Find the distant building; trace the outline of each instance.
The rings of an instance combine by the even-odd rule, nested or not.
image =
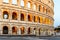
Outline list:
[[[0,0],[0,35],[34,35],[43,36],[48,35],[52,35],[54,31],[54,25],[53,27],[54,23],[54,17],[53,19],[54,13],[54,4],[53,0]]]
[[[60,36],[60,26],[58,26],[58,27],[54,29],[55,33],[56,36]]]

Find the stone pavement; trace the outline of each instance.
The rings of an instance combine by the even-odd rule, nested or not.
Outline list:
[[[1,35],[0,36],[0,40],[48,40],[46,39],[39,39],[38,37],[30,36],[31,37],[27,36],[13,36],[3,35],[5,36]]]
[[[4,37],[6,38],[0,38],[0,40],[47,40],[45,39],[41,39],[29,37],[8,37],[10,38],[6,37],[8,38]]]

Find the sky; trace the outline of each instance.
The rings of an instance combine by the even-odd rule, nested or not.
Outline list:
[[[60,25],[60,0],[54,0],[54,21],[55,19],[54,23],[54,27],[58,27],[56,26]]]

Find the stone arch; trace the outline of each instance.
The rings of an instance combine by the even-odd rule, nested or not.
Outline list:
[[[17,13],[15,12],[12,13],[12,18],[13,20],[17,20]]]
[[[7,11],[3,11],[3,17],[4,19],[8,19],[9,17],[9,15]]]
[[[33,21],[31,19],[31,15],[28,15],[28,21]]]
[[[34,28],[34,36],[36,33],[36,28]]]
[[[3,26],[3,34],[8,34],[8,27],[7,26]]]
[[[31,32],[31,28],[29,26],[28,30],[28,34],[32,33]]]
[[[35,15],[33,20],[34,20],[35,23],[36,21],[36,17]]]
[[[12,34],[17,34],[17,27],[13,26],[12,29]]]
[[[43,5],[40,5],[40,11],[43,12]]]
[[[47,9],[47,13],[50,14],[51,13],[50,9]]]
[[[32,8],[32,1],[28,0],[27,3],[27,4],[30,3],[29,6],[30,4],[30,8]]]
[[[41,33],[41,28],[39,28],[39,36]]]
[[[36,28],[33,29],[36,30]]]
[[[20,4],[23,8],[25,5],[24,6],[25,2],[24,0],[20,0]]]
[[[31,2],[29,0],[27,3],[27,7],[30,8],[31,8]]]
[[[39,4],[39,10],[40,12],[40,7],[41,7]]]
[[[43,7],[43,12],[46,13],[47,9],[46,11],[46,7]]]
[[[40,17],[38,17],[38,21],[40,24]]]
[[[43,23],[43,18],[44,17],[40,16],[40,23]]]
[[[21,13],[21,21],[24,21],[24,15],[25,14]]]
[[[21,30],[21,34],[24,34],[25,33],[25,29],[26,28],[22,27],[19,29]]]
[[[33,6],[33,10],[36,10],[37,8],[37,4],[34,3]]]

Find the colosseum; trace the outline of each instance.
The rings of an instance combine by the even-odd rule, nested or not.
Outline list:
[[[53,0],[0,0],[0,35],[32,35],[41,36],[52,35],[54,32],[54,17],[53,19],[54,15],[54,4]]]

